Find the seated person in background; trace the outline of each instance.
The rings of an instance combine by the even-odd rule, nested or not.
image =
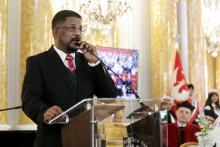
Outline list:
[[[211,126],[212,124],[213,126],[213,124],[215,121],[214,115],[213,114],[215,113],[210,113],[208,112],[206,116],[205,114],[205,118],[209,120]]]
[[[198,126],[193,124],[189,124],[188,121],[191,117],[192,113],[195,108],[195,107],[191,105],[188,101],[184,101],[183,103],[177,103],[177,109],[176,114],[177,118],[177,122],[175,123],[168,124],[168,147],[178,147],[184,143],[189,142],[198,142],[197,138],[195,135],[196,132],[200,132],[202,130]]]
[[[165,120],[167,117],[167,120],[168,124],[177,122],[174,120],[176,120],[176,116],[174,112],[172,110],[172,104],[169,104],[165,102],[161,102],[160,109],[160,110],[164,110],[167,109],[167,115],[165,116]],[[161,98],[161,100],[170,102],[171,101],[170,97],[166,96],[166,97]]]
[[[205,117],[209,119],[207,120],[209,120],[211,125],[213,125],[215,121],[218,116],[214,113],[214,111],[209,110],[205,110]]]
[[[189,92],[189,96],[192,102],[192,106],[196,107],[195,108],[192,113],[192,115],[190,119],[190,120],[193,119],[192,125],[193,124],[199,125],[198,124],[195,120],[195,118],[197,118],[198,113],[199,115],[199,106],[198,101],[197,103],[194,99],[194,88],[193,84],[187,83]]]
[[[204,106],[204,111],[205,115],[213,117],[215,121],[213,125],[213,129],[216,126],[218,126],[220,121],[219,117],[220,113],[219,100],[218,93],[219,92],[215,89],[208,91],[208,99],[206,101],[205,108]]]

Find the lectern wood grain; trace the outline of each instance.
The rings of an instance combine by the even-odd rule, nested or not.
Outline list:
[[[91,115],[90,110],[87,110],[79,115],[73,119],[68,123],[62,126],[61,129],[62,137],[62,141],[63,147],[90,147],[92,142],[91,139],[91,132],[90,113]]]

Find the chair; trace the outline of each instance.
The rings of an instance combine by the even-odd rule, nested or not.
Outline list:
[[[196,142],[188,142],[183,144],[179,147],[197,147],[198,145],[198,143]]]

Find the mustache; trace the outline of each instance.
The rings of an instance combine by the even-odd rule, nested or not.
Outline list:
[[[71,38],[71,41],[69,42],[76,41],[76,42],[80,41],[80,38],[78,37],[74,37],[76,38]]]

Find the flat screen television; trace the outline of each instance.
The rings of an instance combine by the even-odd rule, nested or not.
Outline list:
[[[139,54],[138,50],[123,49],[104,47],[97,47],[98,52],[99,56],[106,65],[107,65],[116,73],[136,92],[138,91],[138,60]],[[123,85],[122,81],[118,78],[109,70],[110,71],[108,71],[114,82],[116,86],[117,90],[117,98],[135,98],[135,96],[129,88],[124,85]]]

